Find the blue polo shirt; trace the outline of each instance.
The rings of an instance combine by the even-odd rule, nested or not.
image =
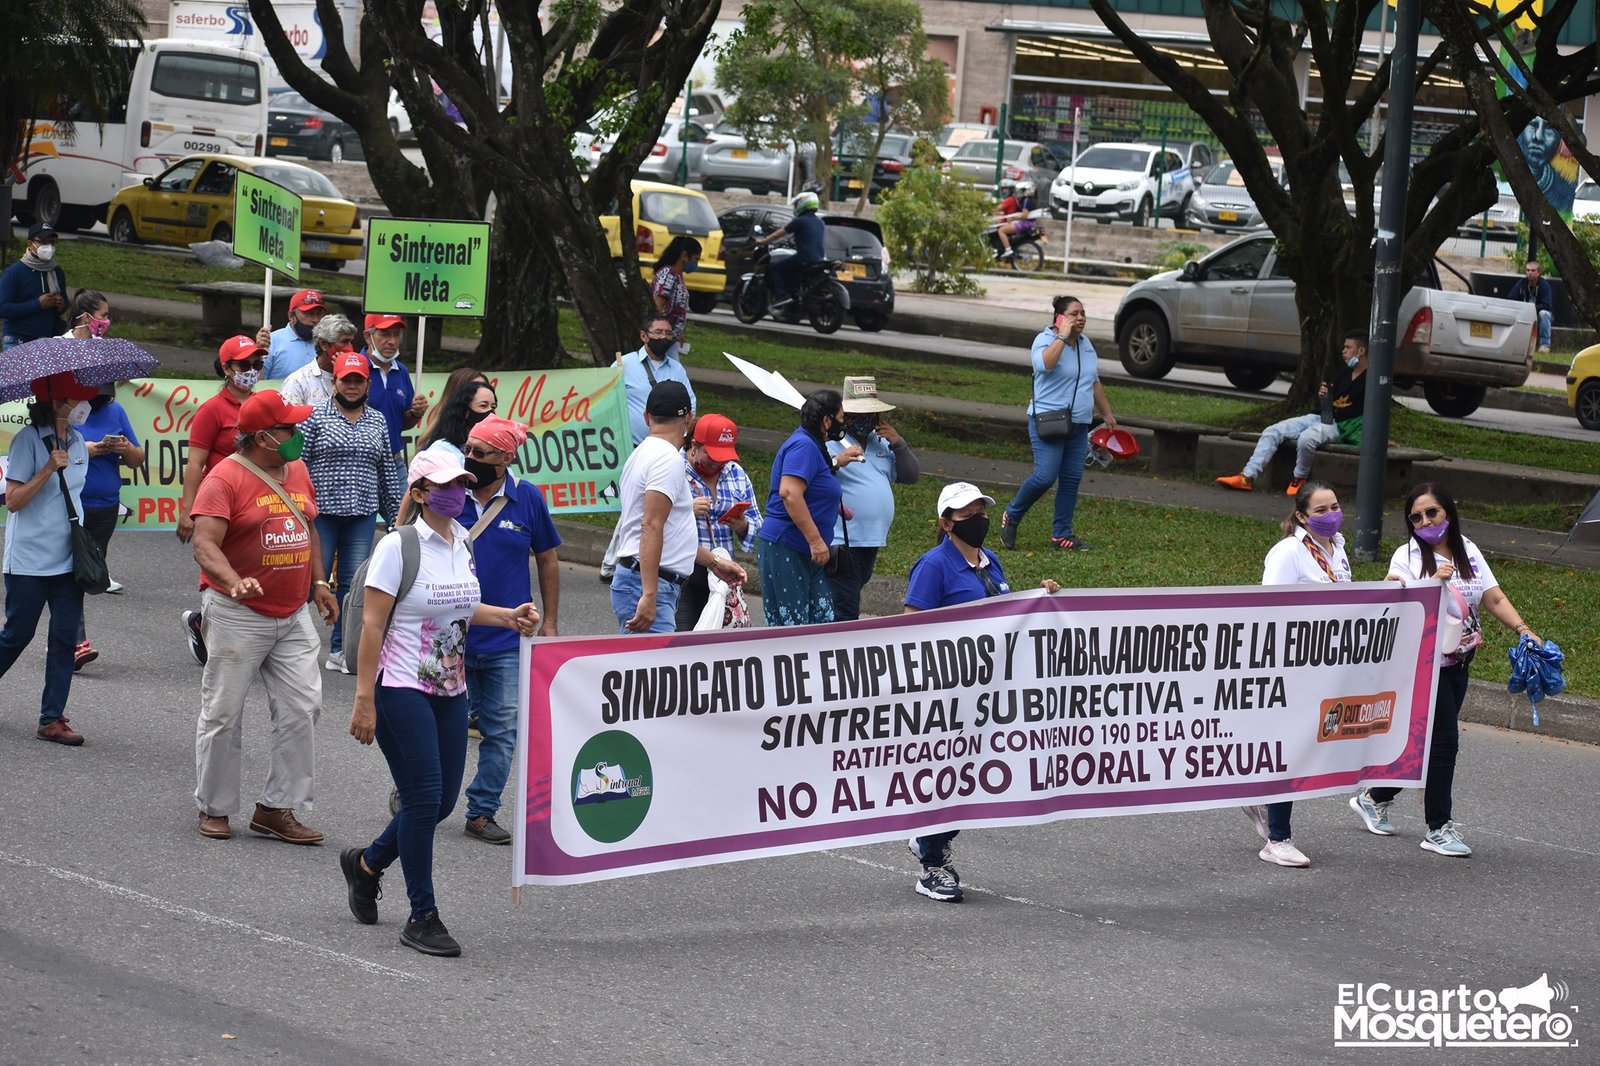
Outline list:
[[[292,325],[287,325],[271,333],[268,353],[262,373],[264,379],[281,381],[290,374],[313,361],[315,357],[315,349],[313,340],[302,340],[294,331]]]
[[[845,504],[854,516],[848,520],[850,544],[854,547],[884,547],[896,506],[891,484],[897,480],[897,461],[888,442],[873,431],[864,443],[847,434],[845,440],[828,442],[829,454],[836,456],[851,444],[859,443],[863,449],[863,461],[848,463],[837,471]],[[843,545],[845,523],[840,522],[831,543]]]
[[[1037,335],[1032,346],[1033,398],[1029,414],[1071,408],[1073,422],[1088,423],[1092,420],[1094,399],[1093,387],[1098,380],[1098,356],[1092,343],[1086,335],[1080,336],[1076,345],[1066,344],[1054,369],[1046,371],[1043,362],[1043,352],[1057,338],[1053,330],[1045,330]]]
[[[480,581],[482,603],[513,608],[533,599],[530,557],[555,548],[562,543],[539,487],[531,483],[519,481],[508,474],[497,495],[508,498],[491,525],[473,543],[477,571],[484,579]],[[497,654],[519,649],[519,638],[515,630],[499,626],[474,626],[469,627],[466,648],[468,655]],[[465,509],[457,521],[470,530],[481,515],[476,499],[469,490]]]
[[[692,408],[698,407],[694,392],[685,367],[675,356],[676,348],[659,362],[651,359],[647,350],[643,347],[622,357],[623,382],[628,403],[630,427],[635,448],[641,443],[648,432],[644,417],[645,404],[654,383],[670,380],[682,383],[688,391]],[[645,371],[649,362],[649,374]]]
[[[837,522],[842,493],[840,482],[825,459],[817,438],[802,427],[798,427],[780,448],[774,460],[764,518],[758,536],[770,543],[781,543],[795,551],[809,555],[810,549],[806,540],[790,518],[779,491],[782,477],[789,474],[806,481],[804,501],[821,537],[831,543]]]
[[[107,508],[117,506],[120,502],[122,456],[113,452],[89,459],[85,483],[81,495],[84,508]],[[79,429],[86,442],[98,442],[108,435],[121,434],[136,446],[139,442],[125,409],[117,402],[113,401],[93,411]]]
[[[388,426],[389,442],[392,453],[399,453],[403,447],[402,437],[404,420],[414,399],[415,393],[409,374],[398,358],[387,371],[382,369],[376,361],[372,362],[368,405],[383,414]]]
[[[67,502],[61,491],[61,477],[52,476],[43,483],[27,506],[9,515],[5,526],[4,573],[12,575],[51,576],[69,573],[74,569]],[[17,430],[11,440],[7,480],[26,483],[48,462],[50,447],[45,438],[55,439],[53,431],[43,432],[30,423]],[[64,472],[66,485],[73,498],[73,508],[82,516],[82,492],[88,464],[87,448],[83,437],[75,430],[70,430],[66,450],[70,461]]]
[[[919,558],[910,571],[905,605],[922,610],[927,610],[985,599],[990,593],[977,568],[970,564],[949,536]],[[981,553],[987,561],[987,571],[999,594],[1010,593],[1010,589],[996,554],[988,548],[980,548]]]

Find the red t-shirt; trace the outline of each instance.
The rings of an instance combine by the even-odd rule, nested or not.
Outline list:
[[[194,506],[193,515],[222,518],[229,524],[222,542],[223,553],[241,578],[255,578],[265,591],[262,596],[240,601],[257,612],[273,618],[288,618],[307,602],[310,589],[312,561],[311,530],[300,523],[274,491],[238,462],[222,462],[201,484]],[[284,466],[284,488],[310,523],[317,516],[312,485],[304,464],[297,460]],[[229,590],[216,584],[202,570],[201,585],[228,595]]]
[[[190,449],[203,449],[209,453],[202,474],[208,474],[221,462],[234,453],[237,433],[237,424],[242,404],[225,385],[220,392],[201,405],[194,416],[188,442]]]

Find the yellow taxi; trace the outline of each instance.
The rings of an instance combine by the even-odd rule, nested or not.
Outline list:
[[[1579,422],[1585,429],[1600,430],[1600,345],[1593,345],[1582,350],[1576,355],[1566,378],[1568,400]]]
[[[182,158],[160,174],[118,191],[109,204],[105,220],[113,240],[122,243],[146,242],[179,245],[212,240],[231,242],[234,231],[234,173],[240,169],[284,187],[303,197],[301,256],[313,267],[338,271],[345,262],[362,257],[364,236],[360,226],[356,204],[343,198],[338,189],[321,173],[303,165],[280,160],[229,155],[199,155]]]
[[[684,235],[695,237],[702,246],[700,265],[696,271],[685,275],[691,310],[702,315],[713,310],[725,286],[726,274],[721,224],[703,192],[673,185],[634,180],[631,184],[635,242],[642,276],[647,283],[653,280],[654,263],[675,236]],[[620,236],[620,217],[613,211],[599,216],[614,260],[620,260],[623,254]]]

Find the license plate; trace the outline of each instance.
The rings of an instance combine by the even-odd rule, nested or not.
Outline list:
[[[306,250],[311,253],[325,254],[331,252],[331,246],[330,242],[323,240],[313,240],[309,239],[304,242]]]
[[[868,277],[868,269],[867,264],[851,262],[845,264],[846,271],[851,277],[864,279]]]
[[[861,189],[862,185],[861,181],[857,180],[851,180],[846,183],[846,189],[854,191],[858,191]]]
[[[270,138],[269,142],[271,146],[284,147],[288,145],[289,141],[287,137],[275,137]]]
[[[1486,339],[1492,337],[1492,324],[1484,321],[1469,321],[1469,333],[1472,338],[1482,338]]]
[[[1238,216],[1237,212],[1224,210],[1218,212],[1218,222],[1238,222]]]
[[[749,159],[749,153],[747,149],[730,149],[730,156],[735,159]]]

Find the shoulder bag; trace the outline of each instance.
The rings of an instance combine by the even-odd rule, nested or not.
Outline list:
[[[111,584],[103,550],[83,524],[71,496],[64,474],[64,470],[58,469],[57,473],[60,489],[69,514],[69,527],[73,559],[73,576],[76,583],[86,594],[104,594]],[[59,445],[55,437],[51,436],[46,439]]]
[[[1065,408],[1048,411],[1034,411],[1033,415],[1036,431],[1041,441],[1054,442],[1065,441],[1074,431],[1074,424],[1072,418],[1073,404]],[[1081,374],[1081,343],[1073,346],[1078,365],[1078,373]],[[1078,383],[1078,376],[1074,377],[1074,406]]]

